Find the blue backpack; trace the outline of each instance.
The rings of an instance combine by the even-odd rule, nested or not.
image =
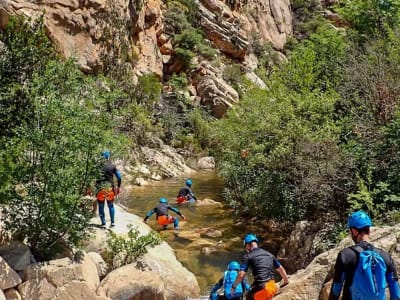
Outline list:
[[[237,275],[238,275],[238,271],[234,270],[229,270],[224,272],[224,280],[223,284],[224,288],[224,294],[226,299],[230,299],[238,297],[241,297],[243,294],[243,284],[241,283],[237,285],[235,290],[233,294],[231,294],[231,288],[236,279]]]
[[[358,263],[354,275],[352,284],[350,290],[352,296],[352,300],[385,300],[385,289],[387,285],[386,277],[385,276],[387,267],[383,258],[377,250],[372,248],[364,249],[358,246],[350,248],[357,252],[358,256]]]

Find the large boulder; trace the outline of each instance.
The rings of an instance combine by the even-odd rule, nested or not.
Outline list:
[[[87,255],[83,255],[81,261],[73,261],[68,258],[59,259],[46,262],[29,265],[24,271],[24,280],[26,281],[17,287],[23,299],[39,299],[43,300],[50,299],[89,299],[104,300],[108,298],[97,296],[96,291],[100,283],[97,268],[95,262]]]
[[[25,269],[30,263],[34,262],[34,260],[30,250],[26,245],[20,242],[16,242],[6,245],[0,247],[0,255],[3,259],[7,261],[8,265],[16,271],[21,271]]]
[[[194,274],[187,270],[177,259],[173,250],[165,241],[159,245],[148,249],[148,253],[139,259],[135,266],[127,266],[119,268],[108,274],[102,281],[99,295],[104,295],[111,296],[128,294],[137,297],[143,296],[140,291],[144,290],[151,295],[150,298],[128,298],[131,299],[165,299],[159,297],[167,297],[166,299],[185,299],[190,296],[194,297],[199,295],[200,289],[198,283]],[[126,236],[129,230],[132,226],[136,228],[141,235],[146,235],[152,230],[148,225],[143,222],[143,218],[126,212],[121,206],[115,204],[116,214],[116,226],[111,230],[119,236]],[[96,229],[92,239],[88,241],[85,247],[86,251],[102,252],[107,246],[106,242],[108,238],[107,232],[103,229]],[[112,291],[113,283],[118,274],[126,273],[122,270],[131,270],[132,267],[137,271],[133,272],[140,277],[133,277],[129,275],[124,275],[121,283],[119,292]],[[155,273],[159,278],[160,282],[155,281],[151,278]],[[138,278],[146,278],[147,282],[139,283]],[[91,222],[99,223],[99,219],[95,218]],[[135,287],[129,288],[131,282]],[[161,290],[158,295],[156,291]]]
[[[127,265],[110,272],[101,283],[99,290],[99,294],[114,300],[139,300],[143,299],[150,300],[185,299],[181,298],[169,297],[164,280],[160,275],[154,272],[146,272],[138,270],[134,265]]]
[[[5,290],[16,286],[22,282],[22,281],[20,277],[7,263],[0,255],[0,290]]]

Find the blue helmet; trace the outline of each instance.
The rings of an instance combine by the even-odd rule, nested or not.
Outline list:
[[[166,198],[162,197],[163,198],[160,198],[159,202],[162,203],[168,203],[168,200]]]
[[[371,219],[368,214],[362,211],[356,211],[349,216],[347,224],[347,227],[351,228],[362,229],[360,228],[368,227],[372,226],[372,222]]]
[[[246,234],[245,238],[244,236],[244,240],[243,242],[244,246],[249,243],[253,242],[254,241],[258,243],[259,241],[258,239],[254,234],[250,233],[248,234]]]
[[[105,150],[102,152],[102,156],[107,159],[111,158],[110,157],[110,151],[109,150]]]
[[[239,262],[235,261],[231,261],[228,265],[228,270],[235,270],[239,271],[240,270],[240,266]]]
[[[192,180],[191,179],[187,179],[185,182],[186,185],[190,187],[191,185],[192,187]]]

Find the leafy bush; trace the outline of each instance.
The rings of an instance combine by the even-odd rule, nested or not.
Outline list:
[[[364,37],[372,35],[379,35],[385,32],[385,27],[394,28],[399,25],[400,15],[400,3],[396,0],[386,0],[382,1],[372,0],[340,0],[338,10],[345,19],[350,22],[352,28]]]
[[[25,86],[29,83],[32,78],[33,73],[43,69],[47,62],[54,57],[54,50],[50,41],[45,34],[43,18],[38,19],[36,22],[29,22],[20,17],[12,17],[5,29],[0,31],[0,41],[4,44],[0,49],[0,144],[2,144],[1,138],[7,138],[14,135],[14,129],[20,125],[32,122],[32,104],[26,93]]]
[[[99,154],[103,148],[113,149],[119,138],[112,130],[112,116],[104,108],[115,100],[114,94],[99,87],[96,81],[83,76],[72,61],[64,62],[50,61],[42,72],[34,73],[31,82],[25,87],[27,96],[32,105],[32,123],[19,125],[15,130],[15,136],[8,140],[0,154],[2,158],[0,170],[8,167],[9,183],[1,192],[5,225],[14,238],[28,243],[36,257],[41,259],[48,258],[60,250],[59,246],[64,242],[68,246],[77,245],[84,237],[91,215],[91,203],[87,203],[82,197],[87,186],[98,177],[101,169],[98,163]]]
[[[140,237],[137,227],[129,229],[127,238],[120,236],[111,231],[109,233],[109,237],[107,240],[108,248],[105,253],[106,260],[112,263],[113,259],[118,255],[122,255],[122,265],[130,264],[146,253],[148,247],[153,247],[162,243],[162,239],[156,232],[152,231],[148,234]]]

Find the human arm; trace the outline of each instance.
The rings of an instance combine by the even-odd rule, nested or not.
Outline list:
[[[168,209],[174,212],[184,219],[185,219],[185,216],[179,211],[180,210],[171,206],[168,206]]]
[[[223,276],[213,287],[210,292],[210,299],[217,299],[217,297],[215,296],[217,296],[216,292],[223,286]]]
[[[289,284],[289,281],[286,271],[282,265],[280,265],[276,270],[280,275],[283,280],[283,282],[280,286],[281,288]]]
[[[386,279],[387,281],[390,293],[390,300],[400,300],[400,288],[398,280],[398,275],[393,261],[391,257],[389,255],[389,262],[387,265]]]
[[[144,219],[145,224],[146,223],[148,218],[150,218],[156,211],[156,209],[154,208],[148,212],[147,213]]]
[[[341,256],[340,252],[336,260],[332,286],[330,291],[329,300],[338,300],[340,296],[345,278],[345,273],[341,270],[343,270],[343,264]]]

